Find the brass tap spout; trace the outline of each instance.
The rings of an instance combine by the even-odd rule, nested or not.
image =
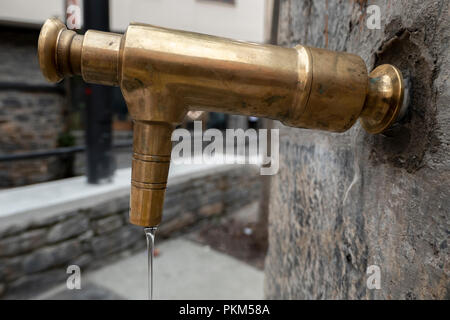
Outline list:
[[[67,76],[81,75],[86,82],[116,86],[120,86],[134,124],[134,132],[130,212],[130,222],[143,226],[154,226],[160,224],[171,153],[171,134],[175,126],[181,122],[188,111],[199,110],[265,117],[278,120],[289,126],[340,132],[348,130],[360,118],[363,127],[370,133],[381,133],[391,126],[403,112],[403,80],[400,71],[390,64],[377,67],[369,76],[364,61],[357,55],[301,46],[289,48],[243,42],[200,34],[173,30],[142,24],[131,24],[124,35],[88,30],[83,37],[67,29],[63,23],[56,19],[48,19],[42,28],[38,46],[39,63],[44,76],[51,82],[57,82]]]

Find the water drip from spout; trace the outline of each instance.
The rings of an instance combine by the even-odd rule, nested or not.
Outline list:
[[[148,228],[144,228],[144,230],[146,237],[147,243],[148,265],[148,298],[149,300],[153,300],[153,286],[154,282],[153,275],[153,266],[154,248],[154,244],[155,234],[157,230],[157,227],[146,227]]]

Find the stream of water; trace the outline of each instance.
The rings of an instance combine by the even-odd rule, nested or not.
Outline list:
[[[153,300],[153,287],[154,283],[153,274],[153,266],[154,248],[154,244],[155,234],[157,230],[157,227],[148,227],[144,229],[144,230],[146,237],[147,243],[148,265],[148,298],[149,300]]]

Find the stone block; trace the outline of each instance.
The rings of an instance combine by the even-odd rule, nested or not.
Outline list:
[[[80,214],[63,221],[62,221],[52,227],[49,231],[47,237],[47,243],[53,243],[68,239],[81,234],[88,230],[89,226],[89,221],[87,217],[81,214]]]
[[[122,210],[118,206],[118,202],[113,200],[110,201],[107,201],[97,205],[89,209],[87,213],[89,218],[92,219],[96,219],[110,215],[118,212]]]
[[[25,274],[29,274],[34,273],[62,265],[63,264],[67,263],[78,256],[82,253],[80,242],[77,240],[73,240],[71,241],[63,242],[61,244],[41,249],[23,257],[22,262],[22,268]]]
[[[19,225],[17,224],[2,228],[0,225],[0,239],[15,235],[19,234],[29,226],[22,224]]]
[[[199,214],[204,217],[209,217],[214,215],[218,215],[222,213],[224,208],[224,206],[222,202],[217,202],[219,203],[214,203],[205,205],[199,209]]]
[[[123,218],[119,215],[115,214],[117,215],[107,216],[109,217],[99,219],[92,222],[93,228],[96,234],[101,235],[117,229],[121,227],[123,224]]]
[[[34,230],[26,231],[19,235],[2,239],[0,239],[0,257],[11,256],[17,255],[26,252],[36,249],[45,244],[46,240],[47,230],[45,229],[38,229]]]
[[[143,228],[131,225],[128,225],[107,234],[94,237],[91,243],[93,252],[95,257],[102,257],[107,256],[113,253],[119,252],[129,247],[138,241],[145,241],[145,238]]]
[[[167,237],[176,232],[181,230],[186,227],[193,224],[194,223],[199,219],[197,217],[194,213],[190,212],[184,212],[180,214],[180,215],[173,219],[166,222],[160,226],[157,232],[159,236],[163,237]]]
[[[20,257],[15,257],[13,258],[1,259],[0,262],[0,281],[5,281],[3,282],[7,283],[23,275],[22,267],[21,266],[21,262],[22,262]]]
[[[6,285],[2,283],[0,283],[0,299],[4,293],[6,289]]]

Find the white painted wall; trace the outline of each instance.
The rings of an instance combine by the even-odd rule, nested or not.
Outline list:
[[[264,42],[265,0],[236,0],[235,5],[231,5],[204,0],[110,0],[112,5],[111,9],[111,29],[116,30],[125,30],[130,21],[141,22],[171,28],[197,32],[226,37],[241,40],[260,42]]]
[[[0,0],[0,20],[4,21],[41,25],[48,17],[56,17],[62,20],[65,18],[65,2],[62,0]]]
[[[270,0],[236,0],[234,5],[205,0],[110,0],[110,7],[111,31],[123,32],[131,21],[146,23],[171,28],[210,34],[241,40],[260,42],[265,42],[265,26],[267,7]],[[63,20],[65,13],[65,0],[0,0],[0,20],[29,24],[41,25],[49,17],[57,17]]]

